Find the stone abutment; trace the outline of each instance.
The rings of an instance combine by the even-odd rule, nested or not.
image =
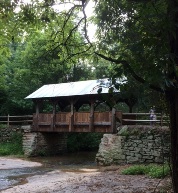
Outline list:
[[[152,126],[137,126],[139,125],[132,126],[130,125],[126,126],[126,125],[118,128],[118,134],[104,134],[99,147],[99,150],[96,156],[96,162],[100,165],[108,165],[126,163],[124,164],[135,163],[162,163],[169,160],[170,156],[170,131],[168,127]]]
[[[104,134],[100,144],[98,152],[96,156],[96,162],[100,165],[105,165],[135,163],[162,163],[169,160],[170,156],[170,131],[168,127],[152,126],[125,125],[118,128],[118,134]],[[4,142],[9,141],[13,133],[22,133],[23,137],[23,148],[25,156],[50,155],[54,155],[63,153],[67,151],[67,135],[66,133],[34,132],[31,131],[31,125],[24,126],[17,126],[6,128],[7,127],[0,128],[0,142]]]
[[[23,146],[24,154],[28,156],[45,155],[54,155],[63,153],[67,151],[67,135],[64,133],[56,133],[42,132],[44,133],[38,132],[31,132],[31,125],[26,125],[28,126],[22,126],[23,134]]]

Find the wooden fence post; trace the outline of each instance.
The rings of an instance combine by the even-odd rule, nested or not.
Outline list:
[[[116,133],[117,132],[116,127],[116,111],[114,107],[112,107],[112,109],[111,114],[112,112],[111,117],[111,125],[112,133]]]
[[[161,111],[161,115],[160,124],[161,127],[163,124],[163,113]]]
[[[74,126],[74,104],[73,100],[70,101],[71,107],[70,117],[69,124],[69,132],[71,132],[73,130]]]
[[[7,120],[7,125],[9,129],[10,121],[10,117],[8,113]]]
[[[89,130],[90,132],[94,132],[94,102],[95,101],[91,100],[90,109],[90,113],[89,117],[90,115],[89,124]]]

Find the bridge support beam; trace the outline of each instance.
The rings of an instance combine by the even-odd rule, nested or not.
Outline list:
[[[67,135],[64,133],[52,133],[48,132],[44,133],[38,132],[31,132],[31,125],[27,125],[29,126],[22,126],[23,131],[23,146],[24,154],[27,156],[47,155],[52,155],[61,154],[67,151]]]

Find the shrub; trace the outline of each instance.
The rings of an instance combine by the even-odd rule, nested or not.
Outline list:
[[[128,168],[123,170],[122,173],[122,174],[129,175],[142,175],[147,173],[146,169],[147,171],[147,167],[144,166],[146,165],[135,165],[133,166],[132,166]]]
[[[7,127],[7,125],[5,124],[0,124],[0,129],[8,128]]]
[[[13,132],[8,142],[6,142],[0,143],[0,155],[21,155],[23,154],[22,141],[22,135],[23,134],[19,133],[14,132],[14,134]]]
[[[96,133],[70,133],[72,134],[68,134],[68,137],[67,144],[69,152],[84,151],[90,151],[97,150],[99,147],[100,141],[101,143],[101,139],[103,135],[104,134]]]
[[[149,170],[148,175],[153,178],[162,178],[170,174],[170,166],[169,168],[168,164],[163,164],[165,165],[151,165],[151,166]]]
[[[156,178],[162,178],[170,174],[170,169],[168,165],[169,164],[160,165],[154,164],[150,164],[148,165],[135,165],[123,170],[121,173],[125,175],[148,175],[149,177]]]

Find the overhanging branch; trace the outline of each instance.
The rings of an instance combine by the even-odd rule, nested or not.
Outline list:
[[[124,60],[114,59],[110,57],[108,57],[102,54],[95,52],[94,52],[96,55],[108,61],[112,62],[116,64],[122,64],[125,69],[133,76],[133,78],[139,82],[145,84],[143,83],[147,83],[147,81],[141,77],[137,75],[128,62]],[[163,90],[159,87],[152,84],[149,84],[149,88],[150,88],[159,92],[163,92]]]

